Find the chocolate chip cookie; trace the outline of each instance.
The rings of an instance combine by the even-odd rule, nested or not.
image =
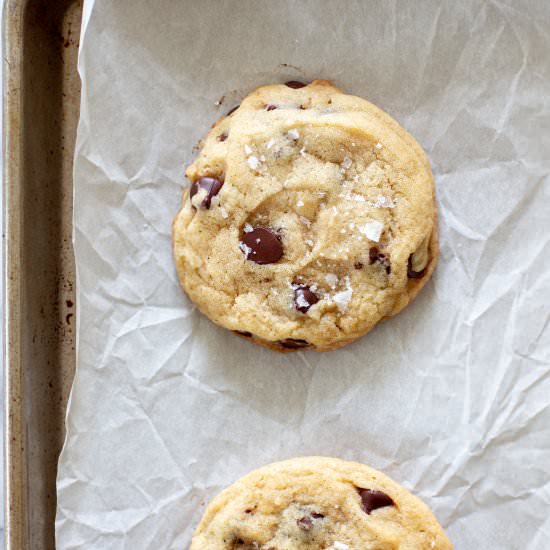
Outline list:
[[[452,546],[445,533],[427,506],[387,476],[365,465],[330,458],[308,457],[279,462],[256,470],[227,488],[210,503],[197,529],[190,550],[450,550]]]
[[[183,197],[183,207],[175,219],[173,231],[175,261],[182,286],[201,311],[213,321],[256,343],[281,351],[308,349],[323,351],[339,348],[371,330],[378,322],[399,312],[414,298],[433,272],[438,254],[437,226],[433,179],[426,156],[415,140],[389,116],[364,99],[342,93],[328,81],[315,81],[307,85],[297,82],[261,87],[214,125],[201,145],[200,154],[185,172],[192,184]]]

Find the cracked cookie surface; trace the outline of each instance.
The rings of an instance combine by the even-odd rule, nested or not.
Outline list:
[[[184,194],[183,205],[173,224],[174,257],[182,286],[203,313],[218,324],[246,338],[281,352],[307,348],[322,351],[339,348],[371,330],[381,320],[396,314],[413,299],[432,274],[438,255],[436,211],[433,180],[426,156],[415,140],[389,116],[364,99],[345,94],[325,80],[302,86],[293,83],[261,87],[250,94],[234,112],[218,121],[208,134],[195,161],[185,171],[192,185]]]
[[[431,550],[451,550],[452,546],[441,526],[426,505],[384,474],[362,464],[324,457],[307,457],[294,459],[269,465],[254,471],[227,488],[210,503],[197,529],[190,550]]]

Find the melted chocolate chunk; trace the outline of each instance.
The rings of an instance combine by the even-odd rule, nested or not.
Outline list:
[[[296,520],[297,525],[302,529],[308,531],[313,527],[315,520],[322,519],[326,516],[320,513],[312,512]]]
[[[307,84],[299,81],[288,81],[284,83],[286,86],[291,88],[294,89],[299,89],[304,87],[308,85]]]
[[[371,265],[375,263],[379,263],[385,267],[387,275],[391,273],[391,266],[389,260],[385,254],[380,253],[377,247],[371,247],[369,250],[369,264]]]
[[[265,107],[267,111],[271,111],[277,109],[277,106],[273,104],[267,104],[269,105],[265,105],[267,106]]]
[[[299,339],[288,338],[278,342],[283,348],[292,349],[298,349],[302,348],[309,347],[311,344],[305,340]]]
[[[275,263],[283,256],[283,247],[280,236],[271,229],[263,227],[255,227],[250,231],[244,233],[242,240],[243,246],[242,248],[246,255],[246,259],[261,265]]]
[[[369,250],[369,261],[371,265],[377,261],[379,256],[379,252],[377,248],[375,247],[371,247]]]
[[[238,104],[238,105],[234,107],[227,112],[226,116],[229,116],[235,112],[240,106],[240,104]]]
[[[311,306],[315,305],[319,300],[318,296],[306,285],[301,285],[296,287],[294,291],[294,304],[296,309],[302,313],[307,313]]]
[[[212,198],[218,194],[224,182],[212,177],[200,177],[197,181],[193,183],[190,189],[190,199],[192,199],[197,192],[201,189],[206,191],[206,195],[202,201],[200,205],[202,208],[209,209],[211,205]]]
[[[231,549],[248,550],[259,550],[260,546],[259,545],[256,541],[251,541],[249,542],[244,540],[240,538],[238,538],[233,541]]]
[[[365,489],[357,487],[357,491],[361,498],[361,504],[363,511],[367,514],[369,514],[376,509],[395,505],[394,501],[386,494],[380,491],[376,490]]]
[[[412,267],[412,258],[413,254],[412,253],[409,257],[408,261],[407,274],[408,278],[416,279],[421,278],[422,278],[426,271],[427,267],[427,266],[423,269],[420,271],[414,271]]]

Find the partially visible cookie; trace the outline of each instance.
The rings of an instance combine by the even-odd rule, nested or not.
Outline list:
[[[295,83],[262,87],[251,93],[233,113],[219,120],[208,134],[195,161],[186,170],[192,186],[184,193],[183,206],[174,223],[174,256],[182,286],[201,311],[213,321],[255,342],[283,352],[306,348],[321,351],[339,348],[371,330],[379,321],[396,314],[413,299],[432,274],[438,255],[437,226],[433,178],[426,156],[415,140],[389,116],[362,98],[346,95],[327,81],[315,81],[306,86]]]
[[[254,471],[227,488],[210,503],[195,533],[190,550],[440,550],[451,550],[452,546],[444,531],[426,505],[384,474],[364,465],[331,458],[309,457],[294,459],[269,465]]]

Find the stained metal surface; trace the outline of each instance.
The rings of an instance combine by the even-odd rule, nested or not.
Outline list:
[[[79,104],[80,85],[76,65],[82,6],[81,0],[6,0],[4,16],[4,235],[4,317],[5,419],[5,487],[6,548],[10,550],[54,549],[55,483],[58,456],[63,442],[65,410],[75,366],[74,329],[74,268],[71,238],[72,224],[72,163]]]

